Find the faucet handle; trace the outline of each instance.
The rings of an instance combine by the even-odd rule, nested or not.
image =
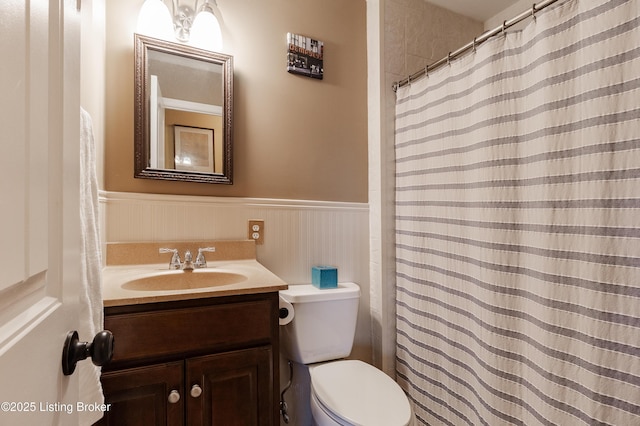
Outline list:
[[[204,248],[200,248],[198,249],[198,253],[194,266],[197,268],[205,268],[207,265],[207,263],[204,255],[203,252],[215,252],[217,248],[213,247],[208,247]]]
[[[172,269],[180,269],[181,267],[181,262],[179,254],[177,249],[165,248],[160,248],[158,253],[173,253],[170,263],[169,268]]]

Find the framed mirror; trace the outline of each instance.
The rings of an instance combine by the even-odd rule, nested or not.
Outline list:
[[[232,184],[233,148],[233,60],[231,56],[199,49],[135,34],[135,125],[134,152],[135,178],[141,178],[211,183]]]

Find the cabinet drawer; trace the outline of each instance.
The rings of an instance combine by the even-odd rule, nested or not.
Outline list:
[[[144,362],[175,358],[261,344],[270,343],[274,324],[277,328],[277,307],[271,299],[221,304],[109,315],[105,315],[105,328],[113,333],[115,341],[113,359],[108,369]]]

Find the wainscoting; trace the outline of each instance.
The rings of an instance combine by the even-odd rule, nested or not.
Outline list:
[[[358,327],[353,356],[370,362],[371,356],[371,340],[369,304],[369,206],[364,203],[354,203],[294,200],[185,196],[113,192],[101,192],[100,197],[103,242],[163,242],[197,240],[231,240],[248,239],[248,219],[263,219],[265,223],[265,244],[257,246],[257,257],[260,262],[289,284],[309,283],[311,279],[311,266],[321,264],[338,266],[339,281],[351,281],[360,284],[362,292]]]

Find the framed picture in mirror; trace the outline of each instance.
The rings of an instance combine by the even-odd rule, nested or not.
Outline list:
[[[213,147],[214,133],[213,129],[200,128],[176,125],[174,128],[175,152],[175,170],[209,173],[214,173],[214,151]]]

